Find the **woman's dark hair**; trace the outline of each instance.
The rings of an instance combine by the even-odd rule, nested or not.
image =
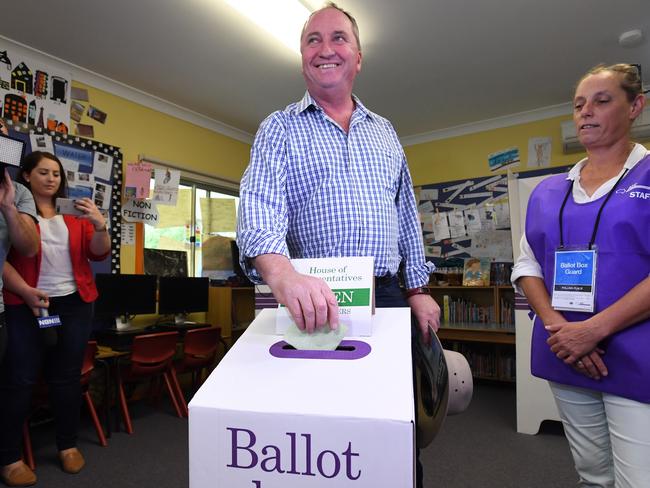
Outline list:
[[[54,161],[59,165],[60,179],[60,184],[58,189],[52,197],[52,203],[55,203],[56,198],[65,198],[67,195],[67,181],[64,168],[58,157],[48,152],[34,151],[23,158],[20,165],[20,170],[16,181],[22,184],[32,191],[30,183],[25,179],[24,175],[32,172],[43,159],[49,159]],[[40,215],[40,210],[36,204],[37,209]]]

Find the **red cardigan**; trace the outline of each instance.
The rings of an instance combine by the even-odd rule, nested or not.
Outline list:
[[[101,255],[95,255],[90,249],[90,244],[95,231],[93,225],[88,221],[69,215],[62,215],[69,232],[69,248],[73,273],[80,297],[85,302],[93,302],[98,295],[89,261],[101,261],[108,255],[110,251]],[[25,257],[13,249],[9,252],[7,260],[30,286],[36,287],[39,278],[42,255],[40,245],[38,253],[32,257]],[[5,288],[3,294],[5,304],[16,305],[24,303],[21,297]],[[40,229],[37,224],[37,230],[40,235]]]

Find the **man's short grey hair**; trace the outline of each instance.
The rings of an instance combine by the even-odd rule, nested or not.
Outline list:
[[[350,21],[352,26],[352,30],[356,40],[358,50],[361,51],[361,46],[360,41],[359,30],[357,22],[355,18],[351,14],[334,3],[335,2],[327,1],[323,7],[311,13],[309,17],[305,23],[301,32],[300,40],[302,41],[307,25],[313,16],[318,13],[324,10],[329,8],[333,8],[339,11],[345,15]]]

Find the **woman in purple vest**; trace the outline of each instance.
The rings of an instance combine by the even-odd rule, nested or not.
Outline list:
[[[512,282],[522,290],[535,314],[531,359],[531,374],[549,380],[583,487],[650,487],[650,151],[630,140],[630,126],[644,109],[645,102],[639,68],[632,65],[618,64],[594,68],[581,79],[575,91],[573,116],[579,138],[588,155],[566,174],[549,177],[540,183],[531,196],[527,209],[526,230],[521,243],[522,252],[513,272]]]

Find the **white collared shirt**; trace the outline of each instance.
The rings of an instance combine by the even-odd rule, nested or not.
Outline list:
[[[590,196],[585,191],[580,182],[580,173],[583,167],[587,163],[587,158],[582,159],[570,170],[567,176],[567,180],[573,180],[572,196],[576,204],[581,204],[589,203],[596,200],[607,194],[614,186],[623,173],[631,169],[650,153],[643,145],[635,144],[623,167],[620,172],[609,180],[605,182]],[[513,268],[511,280],[516,292],[523,295],[522,289],[516,285],[516,281],[521,277],[528,276],[543,278],[541,267],[539,263],[536,259],[524,232],[520,242],[520,254]]]

